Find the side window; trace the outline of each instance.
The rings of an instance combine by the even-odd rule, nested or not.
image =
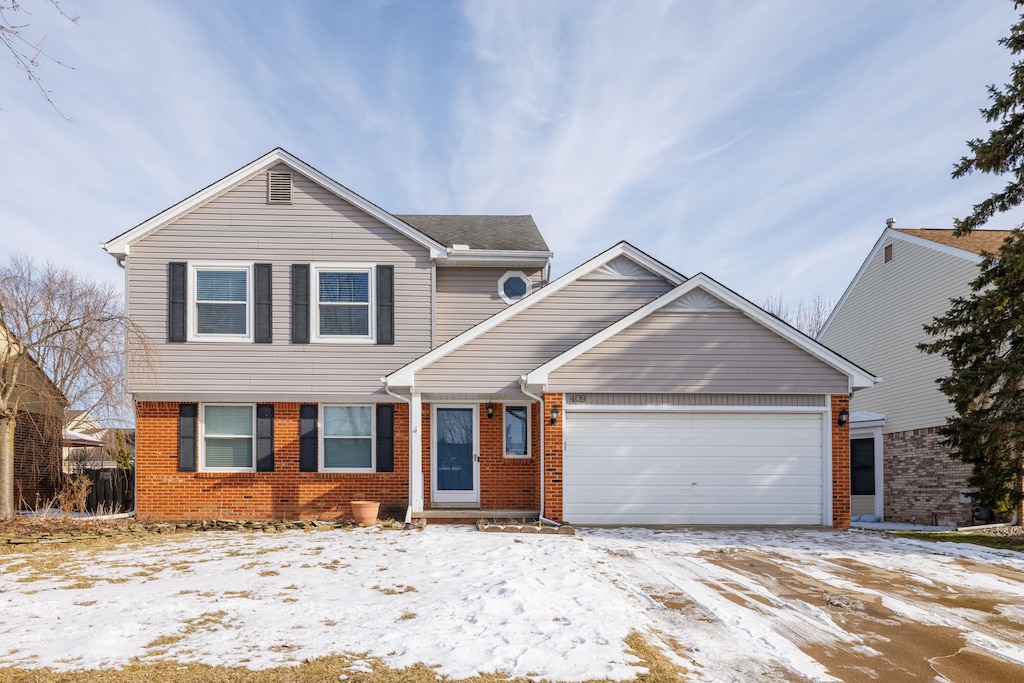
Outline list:
[[[503,411],[504,453],[505,458],[530,458],[530,413],[528,405],[514,405],[506,404]]]
[[[498,295],[507,303],[513,303],[529,294],[532,290],[532,282],[529,277],[519,271],[511,271],[506,273],[499,279],[498,286]]]
[[[313,337],[315,341],[374,341],[374,289],[373,266],[314,265],[313,289],[315,300],[313,307]]]
[[[371,472],[375,471],[374,453],[373,406],[367,405],[324,405],[322,409],[320,434],[322,441],[320,467],[321,471]]]
[[[251,323],[252,282],[251,265],[190,264],[191,275],[190,300],[191,324],[189,328],[191,340],[216,341],[226,340],[231,341],[248,340],[252,338]]]
[[[202,408],[202,430],[203,470],[241,471],[255,471],[254,447],[255,425],[255,405],[222,405],[204,404]]]

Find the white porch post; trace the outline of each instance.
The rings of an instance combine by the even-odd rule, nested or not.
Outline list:
[[[421,395],[413,392],[410,396],[409,411],[409,494],[413,514],[424,511],[424,483],[422,471],[422,404]]]

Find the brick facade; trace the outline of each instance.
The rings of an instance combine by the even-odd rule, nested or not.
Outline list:
[[[965,525],[971,522],[972,503],[960,501],[960,491],[967,488],[966,480],[970,473],[970,465],[950,458],[936,427],[888,434],[883,434],[884,517],[886,521],[923,524],[931,524],[952,517],[958,524]]]
[[[837,529],[847,529],[850,525],[850,446],[849,423],[839,427],[837,417],[842,410],[849,410],[849,395],[832,395],[831,400],[831,416],[832,482],[832,526]]]
[[[20,509],[35,509],[45,505],[53,500],[61,486],[62,474],[61,452],[62,440],[62,417],[23,411],[18,413],[15,419],[14,448],[14,503]]]
[[[543,394],[544,406],[541,416],[542,427],[544,431],[544,467],[545,505],[543,516],[548,519],[561,522],[563,518],[563,446],[564,398],[563,394]],[[551,424],[550,416],[553,409],[557,407],[559,414],[556,424]]]

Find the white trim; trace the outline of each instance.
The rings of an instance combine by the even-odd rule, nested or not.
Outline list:
[[[853,290],[865,273],[869,265],[885,245],[887,239],[901,240],[911,244],[931,249],[938,252],[965,259],[975,264],[981,263],[983,257],[970,251],[965,250],[904,233],[897,229],[887,227],[882,233],[870,251],[815,338],[820,340],[826,332]],[[899,254],[895,254],[894,258],[899,258]]]
[[[531,386],[547,387],[550,374],[625,329],[697,288],[704,290],[821,361],[848,376],[850,389],[873,386],[880,379],[844,358],[738,295],[703,273],[699,273],[685,282],[559,355],[522,377],[524,383]]]
[[[374,344],[376,340],[376,264],[354,263],[312,262],[310,266],[310,301],[311,305],[310,320],[311,333],[310,338],[310,343],[343,344]],[[319,274],[322,272],[330,273],[347,272],[366,272],[368,279],[368,335],[320,335],[320,326]]]
[[[376,473],[376,429],[375,406],[371,404],[322,403],[318,407],[318,456],[317,471],[325,473]],[[324,465],[325,447],[325,438],[366,438],[365,436],[349,437],[328,436],[325,432],[324,424],[324,409],[329,407],[350,407],[367,408],[370,412],[370,446],[371,464],[369,468],[357,468],[335,467],[329,468]]]
[[[532,458],[532,403],[528,402],[517,402],[511,401],[501,403],[502,455],[504,459],[511,459],[525,460]],[[506,416],[506,411],[509,407],[516,408],[524,408],[526,413],[526,436],[525,440],[526,450],[526,454],[509,454],[506,441],[507,435],[505,420]]]
[[[311,180],[428,249],[432,258],[442,259],[447,257],[447,248],[443,245],[324,174],[281,148],[277,148],[127,231],[100,245],[114,257],[122,257],[128,254],[131,245],[205,203],[221,195],[257,174],[265,171],[277,164],[283,164]]]
[[[449,248],[445,265],[468,265],[483,261],[514,262],[539,266],[545,266],[553,256],[552,252],[521,251],[513,250],[486,250],[482,249],[460,250]]]
[[[623,241],[572,270],[547,285],[535,290],[527,296],[383,378],[386,385],[394,387],[414,387],[416,372],[426,367],[501,324],[522,311],[557,293],[586,274],[617,257],[624,255],[663,277],[675,286],[687,280],[684,276],[668,268],[629,244]]]
[[[500,277],[497,286],[498,296],[508,304],[512,304],[526,297],[533,291],[533,280],[521,271],[515,270],[510,270]],[[517,298],[510,297],[505,293],[504,288],[505,283],[512,278],[517,278],[526,283],[526,290],[524,294]]]
[[[481,490],[480,479],[479,442],[480,438],[479,411],[479,404],[473,403],[431,403],[431,454],[430,461],[431,498],[432,504],[461,503],[479,504]],[[472,411],[473,439],[473,491],[447,491],[441,492],[441,499],[438,498],[437,479],[437,442],[438,436],[437,423],[437,408],[468,409]]]
[[[822,526],[833,527],[833,478],[832,437],[833,414],[831,408],[831,396],[828,396],[828,405],[822,415]]]
[[[699,405],[652,405],[648,406],[638,405],[567,405],[563,406],[563,412],[713,412],[730,413],[734,412],[751,413],[818,413],[828,411],[829,407],[801,406],[743,406]]]
[[[188,263],[188,285],[187,334],[186,338],[188,342],[226,342],[230,343],[249,342],[253,341],[254,293],[254,271],[253,262],[223,261],[197,261]],[[246,331],[245,335],[233,334],[200,334],[198,330],[199,321],[197,275],[198,271],[242,271],[246,271]]]
[[[210,402],[198,404],[198,416],[199,426],[198,430],[199,446],[199,464],[198,471],[203,472],[228,473],[233,472],[256,472],[257,429],[256,418],[256,403],[247,403]],[[206,459],[205,408],[209,406],[227,406],[250,407],[252,416],[252,429],[250,438],[251,446],[251,456],[252,466],[247,468],[207,467]],[[217,435],[211,438],[242,438],[246,435]]]

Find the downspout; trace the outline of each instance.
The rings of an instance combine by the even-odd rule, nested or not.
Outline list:
[[[381,376],[381,381],[387,394],[411,406],[412,400],[392,391],[388,385],[385,378]],[[405,524],[412,524],[412,503],[411,499],[412,493],[412,486],[410,486],[410,500],[407,506],[407,511],[405,519]],[[410,467],[410,477],[413,476]]]
[[[540,406],[539,416],[541,421],[540,428],[540,508],[538,517],[540,522],[552,526],[557,527],[561,526],[559,523],[548,519],[543,516],[545,500],[545,473],[544,466],[545,462],[544,457],[545,453],[544,426],[544,403],[543,398],[529,391],[525,382],[525,376],[521,376],[519,382],[522,392],[527,396],[539,402]]]

